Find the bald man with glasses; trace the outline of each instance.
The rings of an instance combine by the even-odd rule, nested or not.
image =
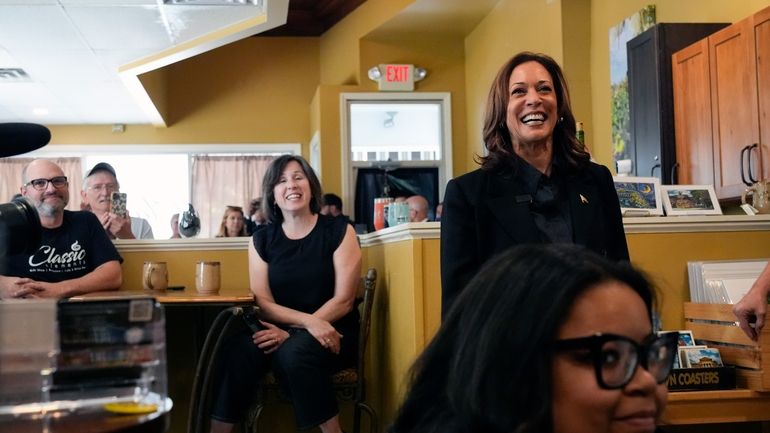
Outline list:
[[[8,257],[6,275],[0,275],[0,298],[64,298],[96,291],[118,289],[122,283],[121,258],[96,217],[90,212],[64,210],[69,201],[68,180],[59,166],[50,161],[39,159],[30,163],[23,171],[21,193],[24,198],[37,209],[42,227],[41,245],[31,254],[16,254]]]

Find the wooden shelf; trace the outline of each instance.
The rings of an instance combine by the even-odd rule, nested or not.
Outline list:
[[[770,393],[763,393],[747,389],[736,389],[734,390],[700,391],[684,392],[670,392],[666,409],[663,416],[663,423],[671,425],[684,424],[698,424],[761,421],[770,421]]]

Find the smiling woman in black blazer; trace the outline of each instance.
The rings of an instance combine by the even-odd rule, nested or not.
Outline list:
[[[441,226],[442,317],[446,315],[453,301],[484,263],[493,256],[514,245],[530,243],[577,243],[613,260],[629,260],[619,203],[610,171],[605,167],[591,162],[589,153],[576,138],[575,120],[570,105],[566,81],[558,64],[547,55],[523,52],[510,59],[497,74],[488,97],[484,123],[484,142],[489,155],[479,158],[480,168],[450,181],[446,187]]]

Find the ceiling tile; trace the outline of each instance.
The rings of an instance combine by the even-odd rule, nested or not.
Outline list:
[[[73,49],[82,47],[83,41],[62,9],[58,6],[35,5],[31,6],[3,6],[0,15],[0,44],[13,55],[18,50],[34,50],[46,45],[49,49]]]
[[[21,52],[16,56],[23,68],[33,81],[48,82],[46,83],[57,82],[92,80],[109,80],[118,78],[116,70],[108,70],[94,53],[89,50],[55,50],[41,49],[34,52]]]
[[[147,54],[153,53],[169,47],[172,42],[159,13],[157,6],[143,6],[87,7],[73,6],[66,9],[73,23],[79,30],[88,46],[94,49],[114,49],[124,47],[146,49]]]

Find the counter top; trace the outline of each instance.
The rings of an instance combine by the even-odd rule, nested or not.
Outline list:
[[[641,233],[680,233],[703,232],[756,231],[770,231],[770,215],[723,215],[719,216],[715,216],[627,217],[623,219],[624,227],[626,234]],[[360,242],[362,247],[385,243],[417,239],[440,239],[440,222],[425,222],[423,223],[408,223],[386,228],[375,232],[359,235]]]
[[[252,294],[247,290],[222,289],[219,293],[214,295],[208,294],[199,294],[193,289],[188,289],[176,291],[123,290],[100,292],[95,292],[70,298],[72,300],[106,300],[118,298],[133,297],[145,297],[149,296],[158,300],[162,304],[220,304],[249,303],[253,302]]]

